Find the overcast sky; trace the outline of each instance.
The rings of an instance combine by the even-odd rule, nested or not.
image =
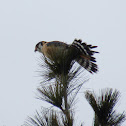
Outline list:
[[[56,40],[63,41],[67,43],[71,43],[76,38],[81,39],[89,44],[98,45],[97,51],[101,53],[96,55],[97,61],[99,68],[99,72],[93,76],[89,74],[90,80],[84,84],[84,90],[88,89],[98,91],[103,88],[108,88],[118,89],[121,93],[121,98],[117,106],[117,111],[120,112],[126,111],[126,66],[126,1],[124,0],[1,0],[0,3],[0,126],[19,126],[24,123],[25,119],[29,116],[33,116],[35,111],[40,109],[43,103],[35,98],[37,93],[36,89],[39,85],[40,79],[36,72],[38,68],[38,64],[37,59],[40,56],[36,53],[34,53],[34,48],[37,42],[42,41],[40,40],[51,41]],[[83,93],[76,106],[77,112],[77,118],[80,122],[84,120],[85,126],[92,126],[93,112],[91,108],[83,96]],[[126,122],[121,125],[126,126]]]

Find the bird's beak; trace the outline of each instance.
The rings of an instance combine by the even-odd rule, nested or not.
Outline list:
[[[37,48],[35,48],[34,52],[38,51],[37,50]]]

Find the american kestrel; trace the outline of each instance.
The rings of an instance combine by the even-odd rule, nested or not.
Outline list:
[[[94,53],[99,53],[95,51],[92,51],[92,49],[97,47],[98,46],[87,45],[84,41],[82,44],[82,40],[78,39],[80,40],[75,39],[72,44],[67,44],[63,42],[57,41],[53,41],[49,42],[43,41],[39,42],[35,47],[35,52],[37,51],[41,53],[45,56],[51,60],[53,59],[52,56],[53,55],[55,55],[57,60],[58,60],[58,59],[61,54],[62,53],[70,51],[72,52],[71,55],[72,60],[74,60],[78,63],[88,71],[91,73],[99,71],[98,70],[97,64],[95,64],[96,60],[95,61],[95,57],[93,57]]]

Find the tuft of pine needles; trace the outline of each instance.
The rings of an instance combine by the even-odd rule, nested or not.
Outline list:
[[[94,122],[94,126],[120,126],[120,125],[126,118],[126,114],[125,116],[124,112],[121,114],[117,114],[114,108],[119,99],[120,95],[119,91],[115,90],[114,92],[112,89],[106,89],[101,91],[101,95],[100,96],[96,96],[95,93],[89,92],[91,91],[86,91],[85,94],[85,96],[87,100],[93,109],[95,113]]]

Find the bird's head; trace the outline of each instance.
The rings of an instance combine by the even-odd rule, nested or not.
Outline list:
[[[44,41],[40,41],[42,42],[37,43],[35,47],[35,53],[36,51],[41,52],[42,50],[43,45],[47,42]]]

